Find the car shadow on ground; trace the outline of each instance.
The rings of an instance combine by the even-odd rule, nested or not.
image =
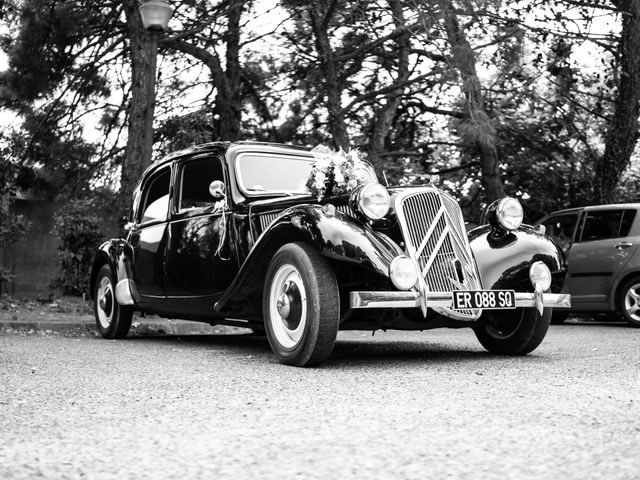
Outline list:
[[[573,316],[557,326],[598,326],[624,328],[635,328],[627,322],[619,319],[611,320],[605,317],[601,318],[597,316]]]
[[[322,364],[323,368],[335,368],[354,367],[374,364],[391,366],[400,363],[404,365],[417,364],[431,364],[457,362],[474,362],[495,360],[499,356],[485,352],[479,344],[477,349],[461,345],[453,345],[426,339],[410,341],[396,339],[384,340],[377,339],[373,341],[345,339],[338,338],[330,357]],[[191,348],[221,351],[231,357],[245,358],[249,356],[262,357],[271,362],[276,362],[265,336],[248,333],[247,334],[193,335],[172,335],[140,336],[128,338],[127,341],[145,343],[164,344],[169,348]],[[529,361],[538,357],[534,352],[526,357],[517,357]]]

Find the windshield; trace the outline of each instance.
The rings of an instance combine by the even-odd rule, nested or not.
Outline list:
[[[280,156],[252,153],[250,154],[242,154],[237,157],[235,166],[239,185],[242,191],[251,195],[256,194],[280,193],[293,194],[309,194],[306,184],[310,174],[315,159],[310,157]]]

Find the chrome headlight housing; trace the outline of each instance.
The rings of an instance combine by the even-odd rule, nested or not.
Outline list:
[[[517,229],[521,226],[523,219],[523,210],[519,201],[512,197],[507,197],[496,201],[487,207],[485,214],[486,220],[494,227],[503,230],[512,231]]]
[[[388,213],[390,206],[390,197],[386,188],[378,183],[368,183],[355,189],[351,195],[349,203],[353,209],[365,217],[370,220],[378,220],[382,218]]]

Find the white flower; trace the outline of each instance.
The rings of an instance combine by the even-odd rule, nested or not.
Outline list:
[[[315,164],[316,168],[320,171],[326,171],[331,165],[331,160],[328,158],[321,158],[323,159],[318,159]]]
[[[315,188],[320,189],[324,188],[325,184],[326,177],[325,173],[319,171],[316,175],[314,184]]]
[[[334,181],[339,184],[343,183],[345,180],[344,176],[342,172],[343,171],[336,170],[334,176]]]

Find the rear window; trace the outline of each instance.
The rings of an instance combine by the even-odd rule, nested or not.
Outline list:
[[[584,242],[609,239],[627,236],[629,232],[636,214],[636,210],[602,210],[598,211],[587,212],[584,219],[580,240]]]

